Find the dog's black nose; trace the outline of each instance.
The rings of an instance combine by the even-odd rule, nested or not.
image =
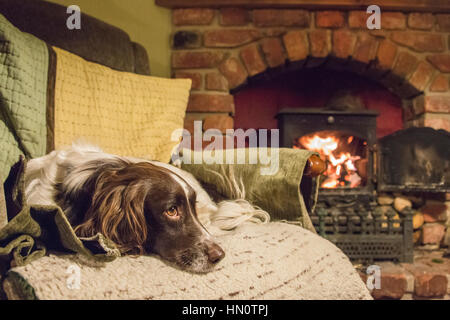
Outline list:
[[[211,263],[215,264],[217,263],[224,258],[225,254],[225,253],[222,248],[218,245],[212,242],[211,242],[206,245],[206,253],[208,257],[208,261]]]

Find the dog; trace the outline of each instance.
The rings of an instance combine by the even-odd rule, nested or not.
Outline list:
[[[230,230],[248,220],[268,221],[268,214],[241,199],[216,204],[193,176],[189,173],[169,164],[141,159],[114,155],[106,153],[96,146],[80,143],[67,149],[54,151],[45,156],[30,160],[25,171],[25,199],[29,205],[58,205],[63,209],[76,234],[81,237],[88,237],[101,233],[116,243],[122,254],[156,254],[184,270],[199,273],[209,272],[224,258],[225,252],[216,242],[204,225],[211,225],[211,219],[218,221],[219,229]]]

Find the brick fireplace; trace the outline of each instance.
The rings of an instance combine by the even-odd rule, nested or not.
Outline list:
[[[213,128],[225,129],[234,127],[235,104],[233,94],[255,80],[270,76],[276,73],[320,66],[353,72],[378,82],[402,99],[405,126],[426,126],[450,130],[450,93],[449,89],[450,55],[449,47],[450,23],[450,14],[429,6],[429,12],[413,11],[415,6],[405,6],[404,10],[388,11],[381,6],[381,30],[368,30],[366,26],[367,13],[362,10],[345,9],[335,10],[323,9],[307,10],[301,5],[302,1],[284,1],[291,4],[289,9],[261,7],[262,1],[238,1],[242,7],[229,7],[234,1],[199,1],[203,7],[197,8],[198,1],[178,1],[162,0],[157,2],[163,5],[175,7],[172,11],[173,26],[172,43],[172,68],[174,77],[190,77],[193,81],[192,93],[188,108],[185,128],[191,128],[193,120],[204,120],[204,129]],[[448,7],[443,4],[442,8],[448,11]],[[252,9],[251,3],[258,7]]]
[[[277,123],[274,117],[278,110],[270,104],[270,92],[275,92],[273,100],[280,99],[279,92],[291,83],[290,77],[303,77],[303,81],[310,84],[308,91],[313,92],[317,78],[333,79],[338,83],[355,82],[366,95],[366,107],[384,105],[378,112],[377,138],[404,128],[415,127],[428,127],[450,131],[450,3],[445,0],[431,1],[395,0],[376,0],[381,9],[381,30],[368,30],[366,24],[368,15],[365,10],[371,1],[358,1],[348,0],[332,1],[282,0],[278,1],[262,0],[200,0],[157,0],[157,4],[172,8],[173,33],[171,37],[173,78],[192,78],[192,89],[184,127],[192,132],[194,120],[203,120],[203,130],[214,128],[222,130],[237,128],[276,128]],[[410,205],[414,212],[414,241],[418,245],[436,248],[450,244],[450,231],[445,234],[450,214],[450,198],[448,193],[411,193],[389,192],[378,194],[377,204],[387,211]],[[317,108],[323,108],[328,89],[337,87],[332,82],[312,100],[306,97],[307,105]],[[260,96],[260,104],[250,107],[248,103]],[[285,79],[281,86],[277,79]],[[257,122],[255,118],[268,120]]]

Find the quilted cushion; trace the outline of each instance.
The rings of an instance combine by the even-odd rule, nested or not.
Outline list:
[[[0,174],[3,181],[6,177],[12,164],[18,161],[19,155],[24,154],[29,157],[36,157],[44,155],[46,151],[46,115],[47,83],[49,56],[46,43],[29,34],[21,32],[0,15],[0,128],[0,146],[2,150],[0,154]]]
[[[144,158],[165,162],[169,162],[173,149],[178,142],[171,140],[172,132],[176,129],[183,128],[184,117],[187,105],[191,83],[191,79],[168,79],[117,71],[104,66],[87,61],[71,53],[55,47],[57,59],[55,89],[55,148],[61,148],[71,145],[73,141],[80,139],[98,145],[105,151],[114,154]]]

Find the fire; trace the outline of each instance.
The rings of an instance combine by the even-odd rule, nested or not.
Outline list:
[[[343,139],[331,134],[324,136],[324,133],[300,137],[294,147],[294,148],[298,148],[302,147],[309,150],[314,151],[319,153],[321,157],[327,162],[327,168],[324,174],[325,178],[321,185],[322,188],[332,188],[347,187],[354,188],[361,185],[361,178],[358,172],[357,166],[355,164],[362,157],[351,152],[352,148],[350,147],[355,140],[355,136],[350,136]]]

